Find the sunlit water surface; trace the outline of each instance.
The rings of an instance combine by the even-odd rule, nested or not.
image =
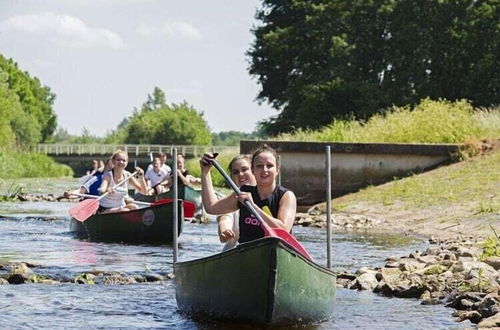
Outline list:
[[[0,327],[5,328],[110,328],[251,329],[252,325],[222,323],[212,320],[195,320],[178,312],[175,299],[175,289],[171,280],[161,283],[122,285],[33,284],[13,285],[0,285]],[[0,214],[8,217],[0,219],[0,260],[23,261],[39,265],[35,272],[58,277],[73,277],[81,273],[95,270],[106,271],[117,271],[129,275],[151,272],[164,275],[172,272],[172,248],[167,246],[111,244],[76,240],[69,232],[69,220],[67,213],[70,204],[49,202],[13,203],[0,203]],[[451,316],[452,310],[441,306],[422,306],[418,300],[387,298],[368,292],[337,289],[336,306],[332,320],[318,324],[302,327],[306,329],[348,329],[352,328],[373,329],[448,329],[471,328],[470,322],[456,323]],[[333,237],[333,270],[341,272],[352,272],[363,266],[381,266],[388,255],[398,256],[426,248],[425,240],[414,238],[335,233]],[[216,235],[216,226],[213,222],[207,225],[185,223],[184,230],[179,239],[179,260],[188,260],[206,256],[220,251],[221,246]],[[296,227],[293,232],[319,264],[326,265],[325,231],[319,229]]]

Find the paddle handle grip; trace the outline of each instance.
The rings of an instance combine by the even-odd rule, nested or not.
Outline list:
[[[241,194],[241,190],[238,187],[221,166],[215,159],[212,159],[212,163],[214,167],[218,170],[225,180],[231,187],[236,194]],[[264,225],[268,231],[270,228],[264,221],[263,219],[257,211],[253,206],[250,201],[246,200],[244,204],[257,219],[258,220]]]

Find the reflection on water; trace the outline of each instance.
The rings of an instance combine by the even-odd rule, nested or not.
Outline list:
[[[53,328],[111,328],[242,329],[255,329],[252,325],[222,323],[211,320],[195,320],[178,312],[175,300],[175,291],[172,280],[162,284],[94,285],[59,284],[55,285],[29,284],[19,285],[0,285],[0,326],[12,328],[35,328],[49,326]],[[0,218],[0,260],[25,261],[40,265],[35,271],[42,274],[69,277],[94,270],[110,272],[114,271],[129,274],[143,274],[148,272],[166,274],[172,271],[172,251],[171,246],[110,244],[77,240],[68,233],[69,221],[66,215],[70,204],[58,203],[24,203],[13,218]],[[421,306],[418,300],[385,298],[371,293],[339,289],[337,295],[337,303],[333,320],[301,328],[308,329],[338,329],[361,328],[379,329],[398,328],[411,329],[434,328],[458,328],[471,327],[470,323],[455,323],[451,316],[452,310],[439,306]],[[332,238],[333,266],[335,271],[351,272],[360,267],[383,265],[386,256],[406,254],[416,249],[421,250],[427,247],[423,240],[407,237],[335,233]],[[185,224],[183,233],[179,239],[179,260],[187,260],[206,256],[220,251],[221,246],[216,235],[216,227],[213,222],[207,225]],[[293,232],[319,263],[326,265],[325,232],[319,229],[298,227]],[[41,209],[53,216],[55,220],[43,221],[35,216],[44,213],[29,214],[36,217],[27,218],[22,209]],[[2,203],[0,207],[0,215],[6,208],[15,210],[17,203]]]

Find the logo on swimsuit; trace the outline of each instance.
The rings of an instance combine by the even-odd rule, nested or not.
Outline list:
[[[152,210],[149,210],[145,211],[142,217],[142,219],[143,223],[147,226],[149,226],[153,224],[155,219],[155,215],[153,211]]]
[[[245,221],[245,224],[256,226],[260,226],[260,224],[259,220],[257,220],[252,214],[252,216],[245,218],[244,223]]]

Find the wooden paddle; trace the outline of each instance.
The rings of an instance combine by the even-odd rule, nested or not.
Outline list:
[[[264,231],[265,237],[276,237],[286,242],[290,245],[299,253],[307,259],[313,262],[313,260],[309,253],[305,249],[290,233],[283,229],[279,228],[272,228],[263,221],[262,217],[258,213],[253,206],[250,201],[246,200],[244,204],[249,210],[257,219],[261,224],[262,228]],[[240,190],[230,177],[226,174],[224,170],[216,160],[212,159],[212,163],[222,176],[225,180],[231,187],[236,194],[241,194]],[[215,153],[214,156],[218,156]]]
[[[109,194],[109,191],[94,199],[87,199],[81,202],[69,210],[70,216],[82,222],[86,220],[98,210],[99,206],[99,201],[103,198]],[[138,172],[136,171],[121,181],[113,187],[113,190],[122,185],[126,182],[133,176]]]
[[[184,218],[190,218],[194,217],[196,209],[196,207],[194,203],[190,201],[184,200],[183,203]],[[154,206],[171,203],[173,202],[173,199],[167,198],[163,199],[159,199],[152,203],[139,201],[134,200],[133,203],[136,204],[140,205],[149,206],[149,207]],[[100,196],[86,194],[72,193],[70,194],[73,195],[92,199],[96,199]]]

